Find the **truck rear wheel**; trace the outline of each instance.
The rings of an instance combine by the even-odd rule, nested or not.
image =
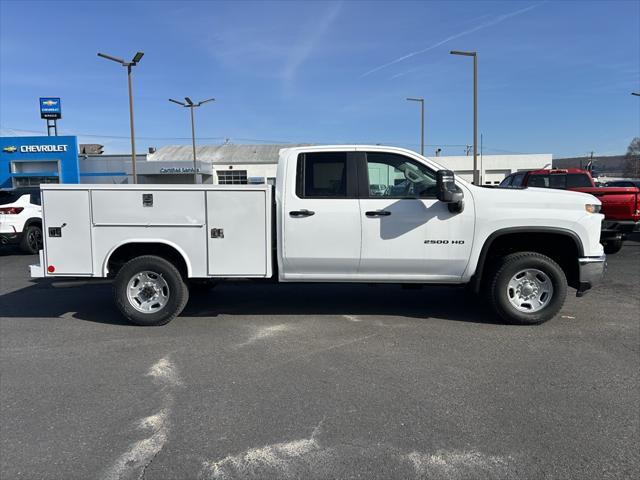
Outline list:
[[[114,295],[116,304],[123,315],[134,324],[145,326],[156,326],[166,324],[181,313],[188,300],[189,292],[183,277],[174,265],[163,258],[155,256],[141,256],[128,261],[119,271],[114,282]]]
[[[563,306],[567,291],[567,280],[564,272],[556,262],[547,256],[534,252],[521,252],[508,255],[501,259],[490,280],[489,298],[494,310],[501,318],[510,323],[531,325],[542,323],[554,317]]]

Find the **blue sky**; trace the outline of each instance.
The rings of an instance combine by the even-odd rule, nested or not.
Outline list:
[[[235,143],[289,142],[336,143],[383,143],[419,149],[419,105],[405,100],[407,96],[425,97],[427,154],[432,154],[436,144],[448,155],[463,154],[465,144],[472,143],[472,58],[449,56],[450,49],[479,51],[479,131],[484,135],[484,153],[552,153],[556,156],[623,153],[633,136],[640,136],[640,99],[629,94],[640,89],[640,1],[610,2],[255,2],[81,2],[37,2],[0,0],[0,128],[3,135],[47,131],[38,114],[38,96],[62,96],[63,118],[59,124],[61,134],[80,134],[80,142],[103,143],[109,153],[127,152],[129,127],[125,69],[96,55],[98,51],[129,58],[138,50],[146,52],[134,76],[137,145],[141,153],[148,147],[190,142],[188,111],[166,101],[169,97],[201,99],[214,96],[218,100],[197,110],[196,127],[201,143],[221,143],[226,137]]]

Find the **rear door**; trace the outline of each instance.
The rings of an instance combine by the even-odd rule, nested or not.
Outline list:
[[[288,185],[295,185],[295,189],[291,188],[286,189],[282,214],[283,236],[282,245],[283,269],[282,274],[285,279],[337,279],[356,274],[360,259],[361,235],[360,208],[356,193],[356,165],[353,159],[353,151],[321,152],[301,153],[293,164],[289,164],[287,172]]]

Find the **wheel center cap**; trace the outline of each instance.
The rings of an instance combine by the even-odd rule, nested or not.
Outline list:
[[[148,283],[144,285],[143,289],[141,290],[140,295],[143,299],[145,301],[147,301],[156,297],[158,292],[154,285]]]

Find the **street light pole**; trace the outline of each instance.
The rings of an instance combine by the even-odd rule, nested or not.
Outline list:
[[[477,151],[477,143],[478,145],[477,136],[477,52],[457,51],[450,51],[451,55],[473,56],[473,91],[474,117],[473,121],[474,137],[473,147],[474,151],[473,174],[473,182],[475,185],[479,185],[480,181],[477,160],[478,160]]]
[[[130,127],[131,148],[132,168],[133,183],[137,185],[136,153],[135,144],[134,116],[133,104],[132,81],[132,71],[131,64],[127,66],[128,85],[129,105]]]
[[[137,184],[136,156],[135,147],[134,115],[133,108],[132,76],[132,67],[137,65],[144,55],[144,52],[137,52],[131,61],[127,62],[122,59],[105,54],[99,52],[97,55],[103,58],[114,61],[127,68],[129,104],[130,124],[131,148],[132,171],[133,183]]]
[[[185,97],[185,102],[181,102],[173,99],[169,99],[169,101],[177,104],[183,107],[190,109],[191,126],[192,134],[192,144],[193,160],[194,180],[194,184],[198,184],[197,167],[196,147],[195,134],[195,130],[194,109],[208,102],[215,101],[215,98],[208,99],[195,103],[189,97]]]
[[[421,147],[420,154],[424,156],[424,144],[425,146],[424,135],[425,130],[424,121],[424,98],[415,98],[409,97],[405,100],[411,101],[420,102],[421,106]]]
[[[193,157],[194,179],[194,184],[198,184],[197,171],[196,149],[195,136],[194,113],[194,108],[192,104],[190,107],[191,126],[192,132],[192,147]]]
[[[640,92],[631,92],[631,95],[635,96],[639,96],[640,98]]]

